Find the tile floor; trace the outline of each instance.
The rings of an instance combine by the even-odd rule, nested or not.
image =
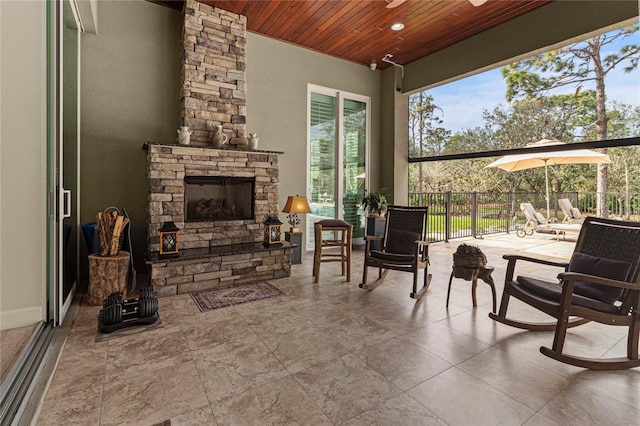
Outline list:
[[[160,312],[164,327],[134,335],[96,343],[96,319],[99,308],[81,306],[36,422],[40,425],[151,425],[169,420],[171,425],[324,425],[541,425],[640,424],[640,369],[617,372],[592,372],[562,364],[540,355],[538,346],[551,344],[552,334],[520,331],[489,320],[491,294],[488,285],[478,284],[478,308],[472,308],[469,282],[454,279],[449,309],[445,305],[452,253],[461,240],[431,245],[431,268],[434,277],[426,298],[418,302],[409,298],[410,275],[391,271],[384,285],[370,292],[358,288],[362,270],[362,251],[354,251],[352,283],[347,283],[339,276],[339,264],[322,264],[320,283],[312,284],[311,257],[305,254],[303,265],[293,265],[291,278],[271,281],[287,295],[201,313],[188,294],[160,299]],[[515,247],[526,253],[570,257],[572,242],[556,242],[553,236],[528,237],[498,236],[469,242],[481,246],[496,271],[494,275],[500,296],[505,263],[500,257]],[[572,353],[599,356],[624,354],[625,331],[589,323],[570,332],[567,347]],[[541,316],[515,300],[509,312],[533,319]],[[528,271],[555,276],[557,270]]]

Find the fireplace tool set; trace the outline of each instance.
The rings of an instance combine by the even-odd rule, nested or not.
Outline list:
[[[103,302],[103,308],[100,312],[99,317],[99,328],[101,333],[107,334],[125,327],[140,325],[149,325],[154,323],[158,318],[158,302],[157,293],[150,287],[145,287],[140,291],[139,298],[123,299],[123,292],[117,292],[111,293]]]

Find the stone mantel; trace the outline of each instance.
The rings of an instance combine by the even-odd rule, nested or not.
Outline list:
[[[232,152],[249,152],[258,153],[269,154],[284,155],[284,151],[262,150],[239,149],[233,148],[217,148],[202,146],[194,146],[174,144],[156,142],[146,141],[141,148],[144,150],[148,150],[150,146],[156,145],[158,146],[177,147],[198,150],[206,149],[207,150],[227,151]]]

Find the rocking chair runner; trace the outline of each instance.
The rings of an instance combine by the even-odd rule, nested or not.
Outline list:
[[[556,330],[552,348],[541,347],[540,351],[545,355],[564,363],[596,370],[626,369],[640,366],[638,355],[640,328],[640,315],[638,311],[640,303],[640,222],[628,222],[588,217],[584,222],[570,263],[560,263],[520,256],[508,255],[504,256],[508,261],[505,283],[501,304],[498,314],[489,313],[490,318],[508,325],[529,330]],[[628,327],[627,356],[619,358],[585,358],[563,353],[563,346],[568,328],[583,324],[593,320],[603,324]],[[509,301],[512,296],[557,319],[554,323],[539,324],[518,321],[506,318]],[[520,260],[566,268],[565,272],[558,274],[559,284],[519,275],[514,281],[515,263]]]
[[[364,269],[362,282],[360,288],[371,290],[382,284],[389,270],[395,270],[413,273],[413,290],[410,294],[411,298],[420,299],[425,295],[431,280],[431,274],[428,274],[428,244],[426,240],[427,207],[415,207],[389,206],[387,212],[384,237],[366,236]],[[367,273],[368,267],[379,267],[378,279],[371,283],[367,283]],[[417,288],[418,274],[420,269],[424,270],[423,286],[419,291]],[[381,241],[381,250],[373,250],[370,243],[377,240]]]

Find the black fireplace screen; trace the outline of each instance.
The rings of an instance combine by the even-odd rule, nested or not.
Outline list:
[[[186,176],[185,181],[185,217],[187,222],[227,220],[241,220],[254,219],[254,195],[255,179],[251,178],[199,176]]]

